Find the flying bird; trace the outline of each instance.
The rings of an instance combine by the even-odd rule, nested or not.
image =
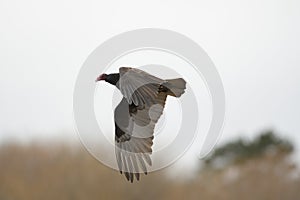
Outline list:
[[[114,110],[115,132],[115,151],[118,167],[121,174],[124,173],[128,181],[133,182],[134,177],[139,181],[141,173],[147,175],[147,167],[152,166],[152,162],[150,156],[152,152],[153,139],[155,125],[162,114],[166,102],[167,96],[180,97],[184,92],[186,88],[186,83],[184,79],[180,78],[165,80],[159,78],[137,68],[125,67],[119,68],[119,73],[103,74],[97,77],[96,82],[103,80],[115,86],[119,89],[123,96],[121,101]]]

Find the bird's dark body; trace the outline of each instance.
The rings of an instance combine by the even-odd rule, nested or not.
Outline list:
[[[123,97],[121,101],[115,110],[115,119],[120,119],[123,121],[124,125],[129,125],[129,120],[124,121],[124,119],[129,119],[129,116],[134,113],[140,108],[133,103],[129,104],[126,99],[126,98]],[[118,73],[112,73],[114,74],[109,74],[105,80],[107,82],[111,84],[117,86],[115,87],[119,88],[119,82],[120,74]],[[157,84],[150,84],[154,87],[157,88],[157,93],[166,97],[167,97],[169,89],[163,85]],[[117,141],[121,136],[125,134],[118,126],[117,124],[119,124],[117,121],[115,127],[116,128],[115,135]],[[150,85],[148,84],[143,86],[141,87],[144,87]],[[147,123],[146,123],[142,125],[145,126],[149,123]],[[150,122],[150,116],[148,121],[149,122]]]

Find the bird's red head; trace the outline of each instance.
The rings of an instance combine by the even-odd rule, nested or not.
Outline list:
[[[105,74],[101,74],[101,75],[97,77],[96,82],[98,81],[105,80],[107,76],[107,74],[103,73]]]

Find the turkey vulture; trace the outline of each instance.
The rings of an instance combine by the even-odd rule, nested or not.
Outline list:
[[[115,129],[115,151],[118,167],[121,174],[124,173],[128,181],[134,182],[134,175],[138,181],[142,173],[147,174],[147,165],[151,166],[152,162],[150,156],[152,152],[153,134],[155,125],[162,114],[165,105],[166,99],[168,95],[176,97],[180,97],[184,92],[186,85],[185,80],[181,78],[165,80],[156,77],[146,72],[136,68],[124,67],[119,68],[119,73],[105,74],[101,74],[96,80],[96,82],[103,80],[115,86],[119,89],[123,96],[122,100],[115,109],[114,113]]]

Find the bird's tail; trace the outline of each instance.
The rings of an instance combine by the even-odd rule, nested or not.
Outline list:
[[[167,94],[175,97],[179,97],[185,92],[186,86],[186,81],[184,79],[180,78],[175,78],[177,79],[173,79],[165,80],[167,81],[163,84],[167,89],[168,87],[168,91]]]

